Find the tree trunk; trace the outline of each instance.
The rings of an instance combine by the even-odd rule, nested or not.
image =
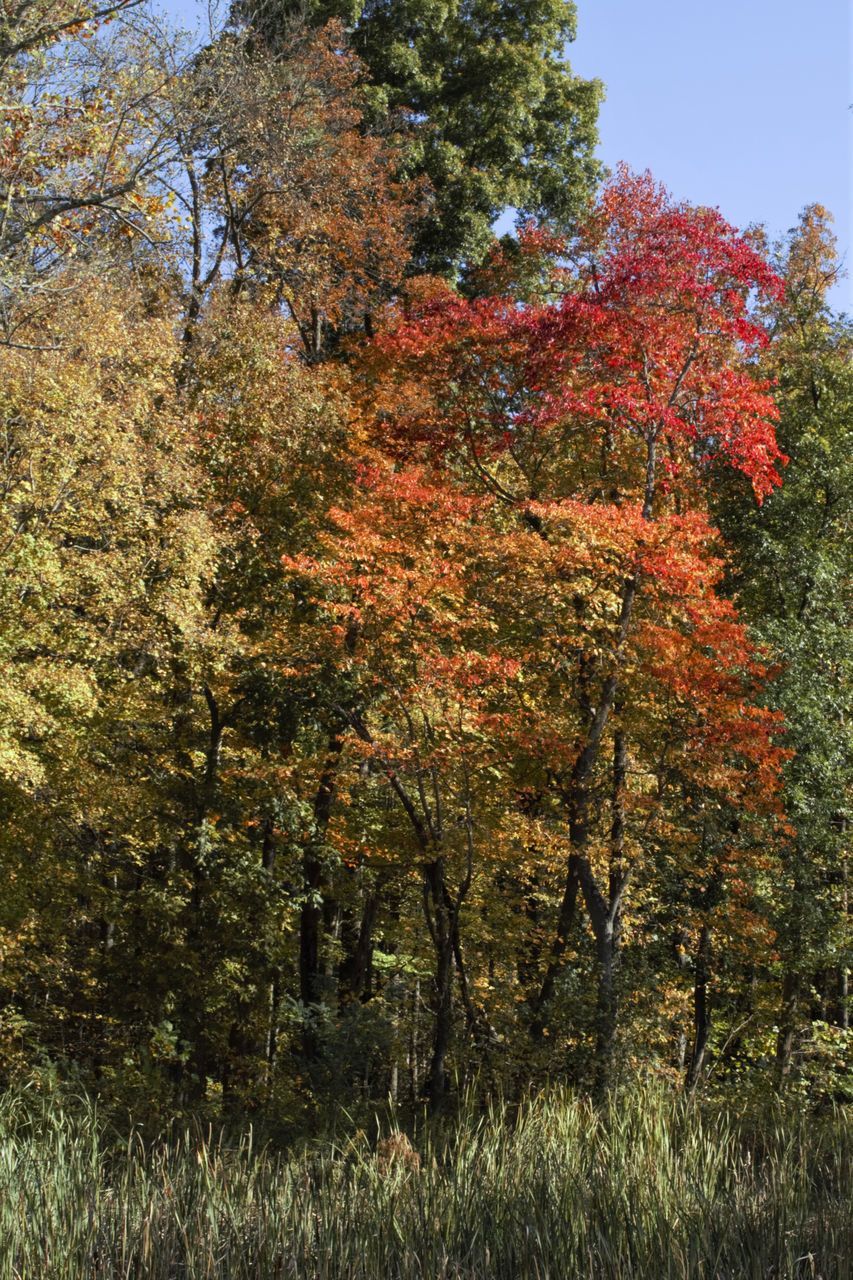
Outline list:
[[[306,845],[303,856],[303,887],[304,899],[300,914],[299,964],[300,998],[305,1015],[302,1043],[305,1058],[312,1059],[317,1056],[318,1044],[309,1009],[322,1001],[322,987],[320,965],[320,942],[323,907],[320,893],[323,882],[323,867],[321,855],[335,794],[336,780],[342,746],[342,738],[339,729],[330,730],[326,759],[320,777],[313,807],[314,824],[313,839]]]
[[[408,1052],[408,1063],[410,1086],[410,1102],[413,1108],[417,1106],[420,1096],[419,1018],[420,1002],[420,978],[414,976],[411,995],[411,1005],[410,1034]]]
[[[556,934],[551,950],[548,966],[538,993],[532,1001],[532,1016],[529,1029],[531,1037],[537,1041],[543,1040],[546,1021],[546,1011],[553,997],[556,979],[563,966],[563,958],[569,935],[575,919],[579,887],[578,862],[576,855],[570,854],[567,867],[565,884],[558,917]]]
[[[799,868],[794,875],[791,894],[789,926],[787,940],[783,938],[784,952],[787,962],[783,978],[782,998],[776,1047],[775,1071],[777,1088],[780,1093],[784,1092],[793,1066],[794,1049],[799,1021],[802,980],[800,966],[803,961],[803,934],[800,914],[806,893],[806,886]]]
[[[783,979],[782,1004],[776,1051],[776,1079],[778,1092],[784,1092],[793,1064],[793,1054],[797,1028],[800,997],[800,976],[794,968],[786,968]]]
[[[622,728],[617,728],[614,733],[612,777],[610,853],[607,914],[597,935],[597,945],[599,969],[596,1048],[595,1090],[600,1097],[607,1093],[612,1083],[618,1019],[618,972],[621,956],[622,905],[628,877],[624,864],[624,839],[625,835],[624,798],[627,775],[627,748]],[[616,712],[621,711],[621,706],[616,706]]]
[[[444,872],[444,858],[436,858],[424,868],[425,892],[424,896],[427,919],[435,950],[436,966],[433,988],[433,1013],[434,1017],[432,1053],[427,1079],[427,1096],[430,1112],[436,1114],[442,1110],[447,1096],[446,1060],[451,1041],[452,1024],[453,968],[454,963],[452,922],[449,918]]]
[[[686,1086],[689,1092],[695,1091],[703,1072],[712,1023],[709,986],[710,980],[710,961],[711,931],[708,923],[704,922],[701,929],[694,967],[694,990],[693,1011],[694,1033],[692,1051],[686,1079]]]
[[[600,1098],[606,1095],[612,1083],[618,1020],[618,997],[616,983],[620,957],[622,908],[629,877],[624,865],[624,791],[627,772],[627,749],[623,733],[618,727],[614,734],[612,770],[610,849],[607,898],[603,895],[596,881],[589,859],[585,856],[577,856],[578,877],[596,941],[597,980],[596,1035],[594,1062],[594,1093]],[[586,781],[576,794],[571,830],[575,846],[583,847],[588,841],[588,785]]]
[[[617,1025],[618,1002],[615,986],[615,977],[619,956],[619,934],[617,921],[608,916],[596,939],[598,967],[594,1093],[598,1097],[605,1097],[612,1083]]]
[[[840,1011],[840,1017],[839,1024],[846,1033],[850,1026],[850,1009],[849,970],[845,956],[840,973],[839,989]],[[842,876],[843,890],[842,905],[845,930],[844,929],[845,944],[849,935],[849,923],[850,919],[848,881],[848,867],[846,857],[842,867]]]
[[[373,929],[379,905],[379,895],[374,889],[365,899],[358,928],[351,912],[342,922],[342,941],[343,953],[338,972],[338,992],[339,1004],[341,1009],[353,1001],[361,999],[364,993],[373,949]]]
[[[217,922],[209,901],[207,886],[210,869],[205,856],[209,818],[219,789],[219,771],[226,718],[212,690],[206,684],[202,689],[208,715],[204,775],[196,787],[194,822],[184,847],[192,886],[188,906],[186,939],[188,950],[202,965],[216,932]],[[202,982],[194,982],[184,993],[181,1031],[191,1047],[189,1061],[176,1068],[184,1100],[198,1101],[203,1095],[208,1077],[217,1075],[216,1066],[209,1044],[206,993]]]

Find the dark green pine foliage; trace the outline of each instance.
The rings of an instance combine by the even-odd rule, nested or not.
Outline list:
[[[318,24],[336,16],[348,24],[353,46],[370,71],[372,112],[375,121],[405,112],[415,124],[407,177],[427,175],[436,198],[430,214],[420,223],[411,269],[455,276],[465,264],[479,261],[492,239],[491,224],[508,207],[564,228],[584,206],[603,171],[593,155],[598,140],[597,115],[604,88],[600,81],[575,77],[563,55],[576,30],[575,4],[564,0],[363,0],[236,0],[235,17],[249,20],[271,45],[288,22],[303,16]]]
[[[781,875],[773,887],[782,994],[776,1055],[779,1084],[783,1087],[809,1063],[809,1039],[815,1031],[842,1049],[849,1026],[849,973],[851,965],[850,890],[848,886],[853,768],[853,367],[853,324],[832,314],[824,295],[835,274],[834,244],[823,209],[809,208],[781,251],[777,265],[786,282],[786,304],[772,320],[767,373],[777,379],[777,439],[789,458],[782,485],[760,507],[733,476],[724,487],[717,518],[732,555],[732,585],[743,616],[779,668],[767,691],[771,704],[785,715],[785,745],[794,752],[786,767],[784,802],[792,836],[778,843]]]

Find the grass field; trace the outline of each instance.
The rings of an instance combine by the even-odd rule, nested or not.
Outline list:
[[[441,1132],[422,1129],[413,1142],[390,1130],[374,1145],[361,1136],[288,1154],[254,1146],[251,1134],[236,1142],[188,1131],[156,1142],[120,1137],[85,1105],[66,1109],[19,1094],[0,1103],[0,1280],[410,1280],[599,1280],[786,1280],[793,1277],[849,1280],[853,1273],[853,1116],[837,1112],[817,1118],[777,1113],[760,1122],[688,1107],[661,1093],[640,1091],[617,1098],[603,1111],[557,1093],[532,1100],[507,1119],[496,1106],[487,1115],[469,1115]]]

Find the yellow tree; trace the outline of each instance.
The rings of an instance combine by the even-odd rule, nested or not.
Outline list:
[[[163,312],[157,294],[130,281],[119,291],[81,266],[65,273],[66,302],[62,316],[52,319],[49,344],[39,322],[21,331],[22,342],[4,349],[0,394],[2,565],[2,738],[0,764],[7,816],[3,837],[4,872],[17,891],[4,926],[14,937],[38,918],[39,951],[25,951],[30,977],[5,993],[23,1017],[44,1006],[39,989],[72,1019],[97,1009],[97,966],[112,966],[118,890],[149,878],[151,850],[168,844],[168,822],[151,789],[157,768],[151,748],[160,732],[172,664],[203,646],[204,582],[215,542],[174,395],[175,342],[172,315]],[[108,1027],[102,1002],[87,1053],[97,1053]]]
[[[106,6],[86,6],[74,0],[37,0],[19,5],[4,2],[0,16],[0,338],[8,344],[35,340],[18,332],[39,314],[45,322],[61,310],[65,296],[61,278],[64,264],[75,257],[89,258],[102,235],[155,243],[170,234],[161,217],[165,190],[160,182],[176,152],[169,105],[177,68],[155,53],[155,45],[175,42],[143,21],[129,25],[139,0],[122,0]]]

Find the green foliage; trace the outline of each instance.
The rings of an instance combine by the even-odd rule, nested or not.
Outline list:
[[[412,253],[417,270],[453,275],[462,265],[480,262],[492,239],[491,224],[507,206],[565,228],[583,209],[602,170],[592,154],[597,143],[596,121],[603,85],[573,76],[564,49],[575,36],[576,14],[572,0],[475,0],[474,4],[450,0],[336,0],[307,7],[312,21],[322,22],[335,15],[351,24],[352,45],[370,72],[369,98],[376,120],[409,112],[413,127],[406,171],[411,176],[426,174],[435,195],[435,207],[419,227]],[[285,0],[243,0],[235,6],[271,44],[280,38],[289,16],[305,11]]]
[[[177,1274],[220,1280],[255,1280],[272,1275],[337,1280],[422,1277],[509,1280],[548,1276],[568,1280],[686,1280],[714,1274],[761,1280],[769,1274],[844,1280],[853,1245],[853,1149],[849,1116],[840,1112],[817,1121],[791,1111],[745,1118],[687,1108],[647,1089],[616,1097],[604,1113],[557,1093],[527,1101],[510,1120],[496,1104],[485,1118],[469,1113],[443,1132],[424,1130],[412,1143],[394,1126],[372,1148],[362,1135],[286,1155],[258,1145],[251,1132],[233,1140],[189,1128],[148,1144],[136,1133],[125,1139],[79,1103],[68,1111],[33,1097],[6,1097],[0,1111],[0,1276],[63,1280],[91,1273],[164,1280]]]
[[[848,894],[850,781],[853,758],[849,704],[853,665],[853,549],[850,534],[853,512],[853,330],[848,319],[832,317],[824,296],[837,268],[827,214],[818,206],[805,211],[800,224],[775,251],[788,290],[785,304],[767,318],[772,340],[764,361],[765,371],[776,378],[780,415],[776,437],[788,458],[783,485],[760,506],[730,478],[720,486],[716,514],[731,552],[730,583],[743,615],[765,647],[776,674],[767,692],[768,705],[784,713],[785,743],[792,754],[785,771],[785,807],[791,833],[777,845],[783,874],[772,886],[772,918],[777,931],[779,968],[786,975],[777,1055],[780,1074],[787,1077],[795,1057],[807,1061],[801,1087],[810,1089],[816,1046],[807,1024],[827,1016],[842,1033],[850,1025],[846,977],[853,963]]]

